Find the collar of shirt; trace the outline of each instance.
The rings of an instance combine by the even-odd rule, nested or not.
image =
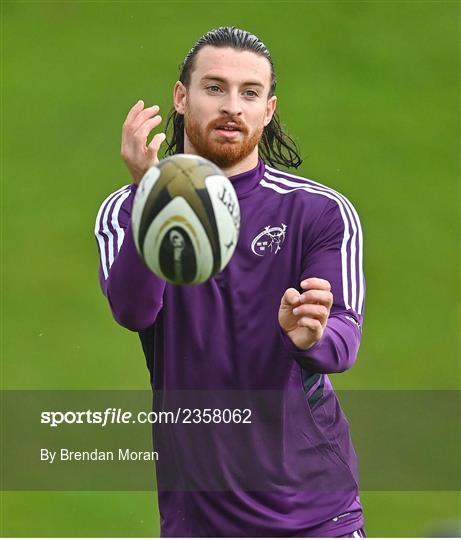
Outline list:
[[[236,192],[239,199],[249,196],[263,178],[265,170],[265,164],[263,160],[259,158],[257,166],[251,170],[229,177],[230,180]]]

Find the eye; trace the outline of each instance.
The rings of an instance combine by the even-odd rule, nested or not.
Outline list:
[[[247,90],[246,89],[245,94],[246,96],[252,98],[258,97],[258,93],[254,90],[249,90],[251,89]]]
[[[211,85],[206,87],[207,90],[213,93],[217,93],[221,91],[221,88],[219,86],[215,85]]]

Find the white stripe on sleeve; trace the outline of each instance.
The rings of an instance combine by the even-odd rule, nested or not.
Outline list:
[[[356,269],[356,255],[358,247],[360,261],[362,239],[360,222],[354,208],[346,198],[337,192],[320,184],[273,169],[273,171],[284,175],[284,177],[279,177],[266,172],[265,177],[269,182],[264,179],[259,183],[264,187],[267,187],[281,193],[290,193],[297,190],[303,190],[312,193],[321,195],[335,201],[338,206],[344,226],[344,233],[341,248],[341,269],[343,289],[343,297],[345,305],[347,309],[353,309],[359,313],[362,313],[363,301],[363,279],[361,265],[359,262],[360,270],[360,276],[357,284]],[[350,263],[349,265],[347,246],[350,239]],[[286,176],[299,179],[302,183],[289,180]],[[351,287],[351,296],[349,299],[349,283]],[[350,226],[352,229],[352,236],[350,232]],[[359,292],[357,297],[357,286]]]
[[[118,220],[120,209],[123,203],[130,195],[130,190],[120,195],[117,200],[113,208],[113,211],[111,223],[113,228],[117,234],[117,242],[116,253],[115,252],[115,241],[113,237],[109,245],[109,251],[108,255],[109,259],[109,268],[112,266],[115,256],[118,252],[123,242],[124,236],[124,229],[120,225]]]
[[[109,223],[108,219],[111,207],[114,201],[120,197],[128,196],[130,191],[129,186],[124,186],[106,198],[101,205],[96,218],[95,227],[95,235],[99,246],[101,265],[105,280],[108,278],[108,270],[111,263],[109,265],[106,257],[106,247],[108,248],[108,252],[113,254],[113,235],[109,227]],[[115,227],[118,236],[118,230],[120,227],[117,220],[117,227]],[[121,204],[121,203],[117,211],[117,219]]]
[[[351,223],[353,232],[351,242],[351,257],[350,261],[351,267],[351,304],[360,315],[363,311],[364,293],[363,258],[363,235],[359,217],[354,207],[346,197],[333,189],[312,180],[281,171],[266,165],[266,170],[283,176],[283,178],[272,175],[267,171],[265,175],[268,179],[282,183],[286,180],[287,185],[293,187],[297,186],[301,187],[308,186],[319,190],[319,194],[324,193],[330,193],[336,198],[338,205],[344,207]],[[358,282],[356,277],[357,267],[358,266],[359,275]],[[289,182],[288,177],[298,181],[299,182]],[[358,265],[356,262],[356,256],[358,250]]]

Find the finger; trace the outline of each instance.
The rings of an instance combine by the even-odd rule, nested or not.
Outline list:
[[[135,104],[129,111],[125,120],[125,124],[130,124],[134,118],[138,115],[140,111],[142,111],[144,106],[144,102],[142,100],[138,100]]]
[[[320,322],[316,319],[314,319],[307,317],[303,317],[297,321],[297,325],[300,327],[304,327],[309,329],[312,332],[316,334],[320,335],[322,331],[322,326]]]
[[[293,309],[293,315],[301,317],[305,317],[305,316],[319,320],[323,325],[327,319],[329,314],[329,310],[325,306],[321,305],[309,304],[303,304]]]
[[[155,135],[154,136],[151,142],[148,146],[148,152],[152,157],[157,158],[157,156],[159,149],[161,145],[166,139],[166,134],[164,133],[159,133]]]
[[[157,115],[145,121],[134,131],[133,135],[138,140],[146,141],[148,136],[150,132],[154,129],[161,123],[162,119],[160,115]]]
[[[330,291],[331,289],[331,285],[327,280],[320,278],[319,278],[314,277],[303,280],[300,285],[304,290],[312,289],[325,290]]]
[[[288,288],[285,292],[282,298],[281,303],[282,306],[294,306],[298,304],[299,304],[300,299],[300,295],[298,291],[297,290],[293,288]]]
[[[145,121],[143,125],[135,132],[123,130],[122,139],[121,152],[122,156],[142,155],[140,153],[146,152],[146,143],[149,133],[161,123],[162,119],[159,115]],[[148,153],[149,149],[147,149]]]
[[[333,295],[330,291],[320,290],[314,289],[316,290],[309,290],[301,294],[300,302],[304,304],[320,304],[325,306],[331,308],[333,301]]]
[[[160,109],[158,105],[153,105],[153,106],[146,108],[139,112],[135,118],[131,121],[128,127],[133,133],[147,120],[158,114]]]

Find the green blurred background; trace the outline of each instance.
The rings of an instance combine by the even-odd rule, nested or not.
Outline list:
[[[356,367],[332,378],[337,389],[460,389],[459,344],[459,142],[460,117],[459,102],[459,3],[442,1],[154,2],[119,1],[45,2],[2,2],[2,244],[2,388],[11,389],[148,389],[148,377],[137,335],[116,326],[98,286],[94,220],[100,204],[109,193],[131,181],[118,155],[121,126],[128,109],[139,99],[160,105],[165,118],[181,60],[197,38],[214,26],[237,25],[258,34],[273,53],[278,76],[279,111],[284,124],[299,143],[305,158],[300,174],[337,188],[352,200],[360,214],[364,230],[367,297],[363,342]],[[3,536],[158,536],[159,530],[155,493],[9,492],[2,495]],[[458,492],[362,492],[369,536],[423,536],[435,525],[460,514]]]

